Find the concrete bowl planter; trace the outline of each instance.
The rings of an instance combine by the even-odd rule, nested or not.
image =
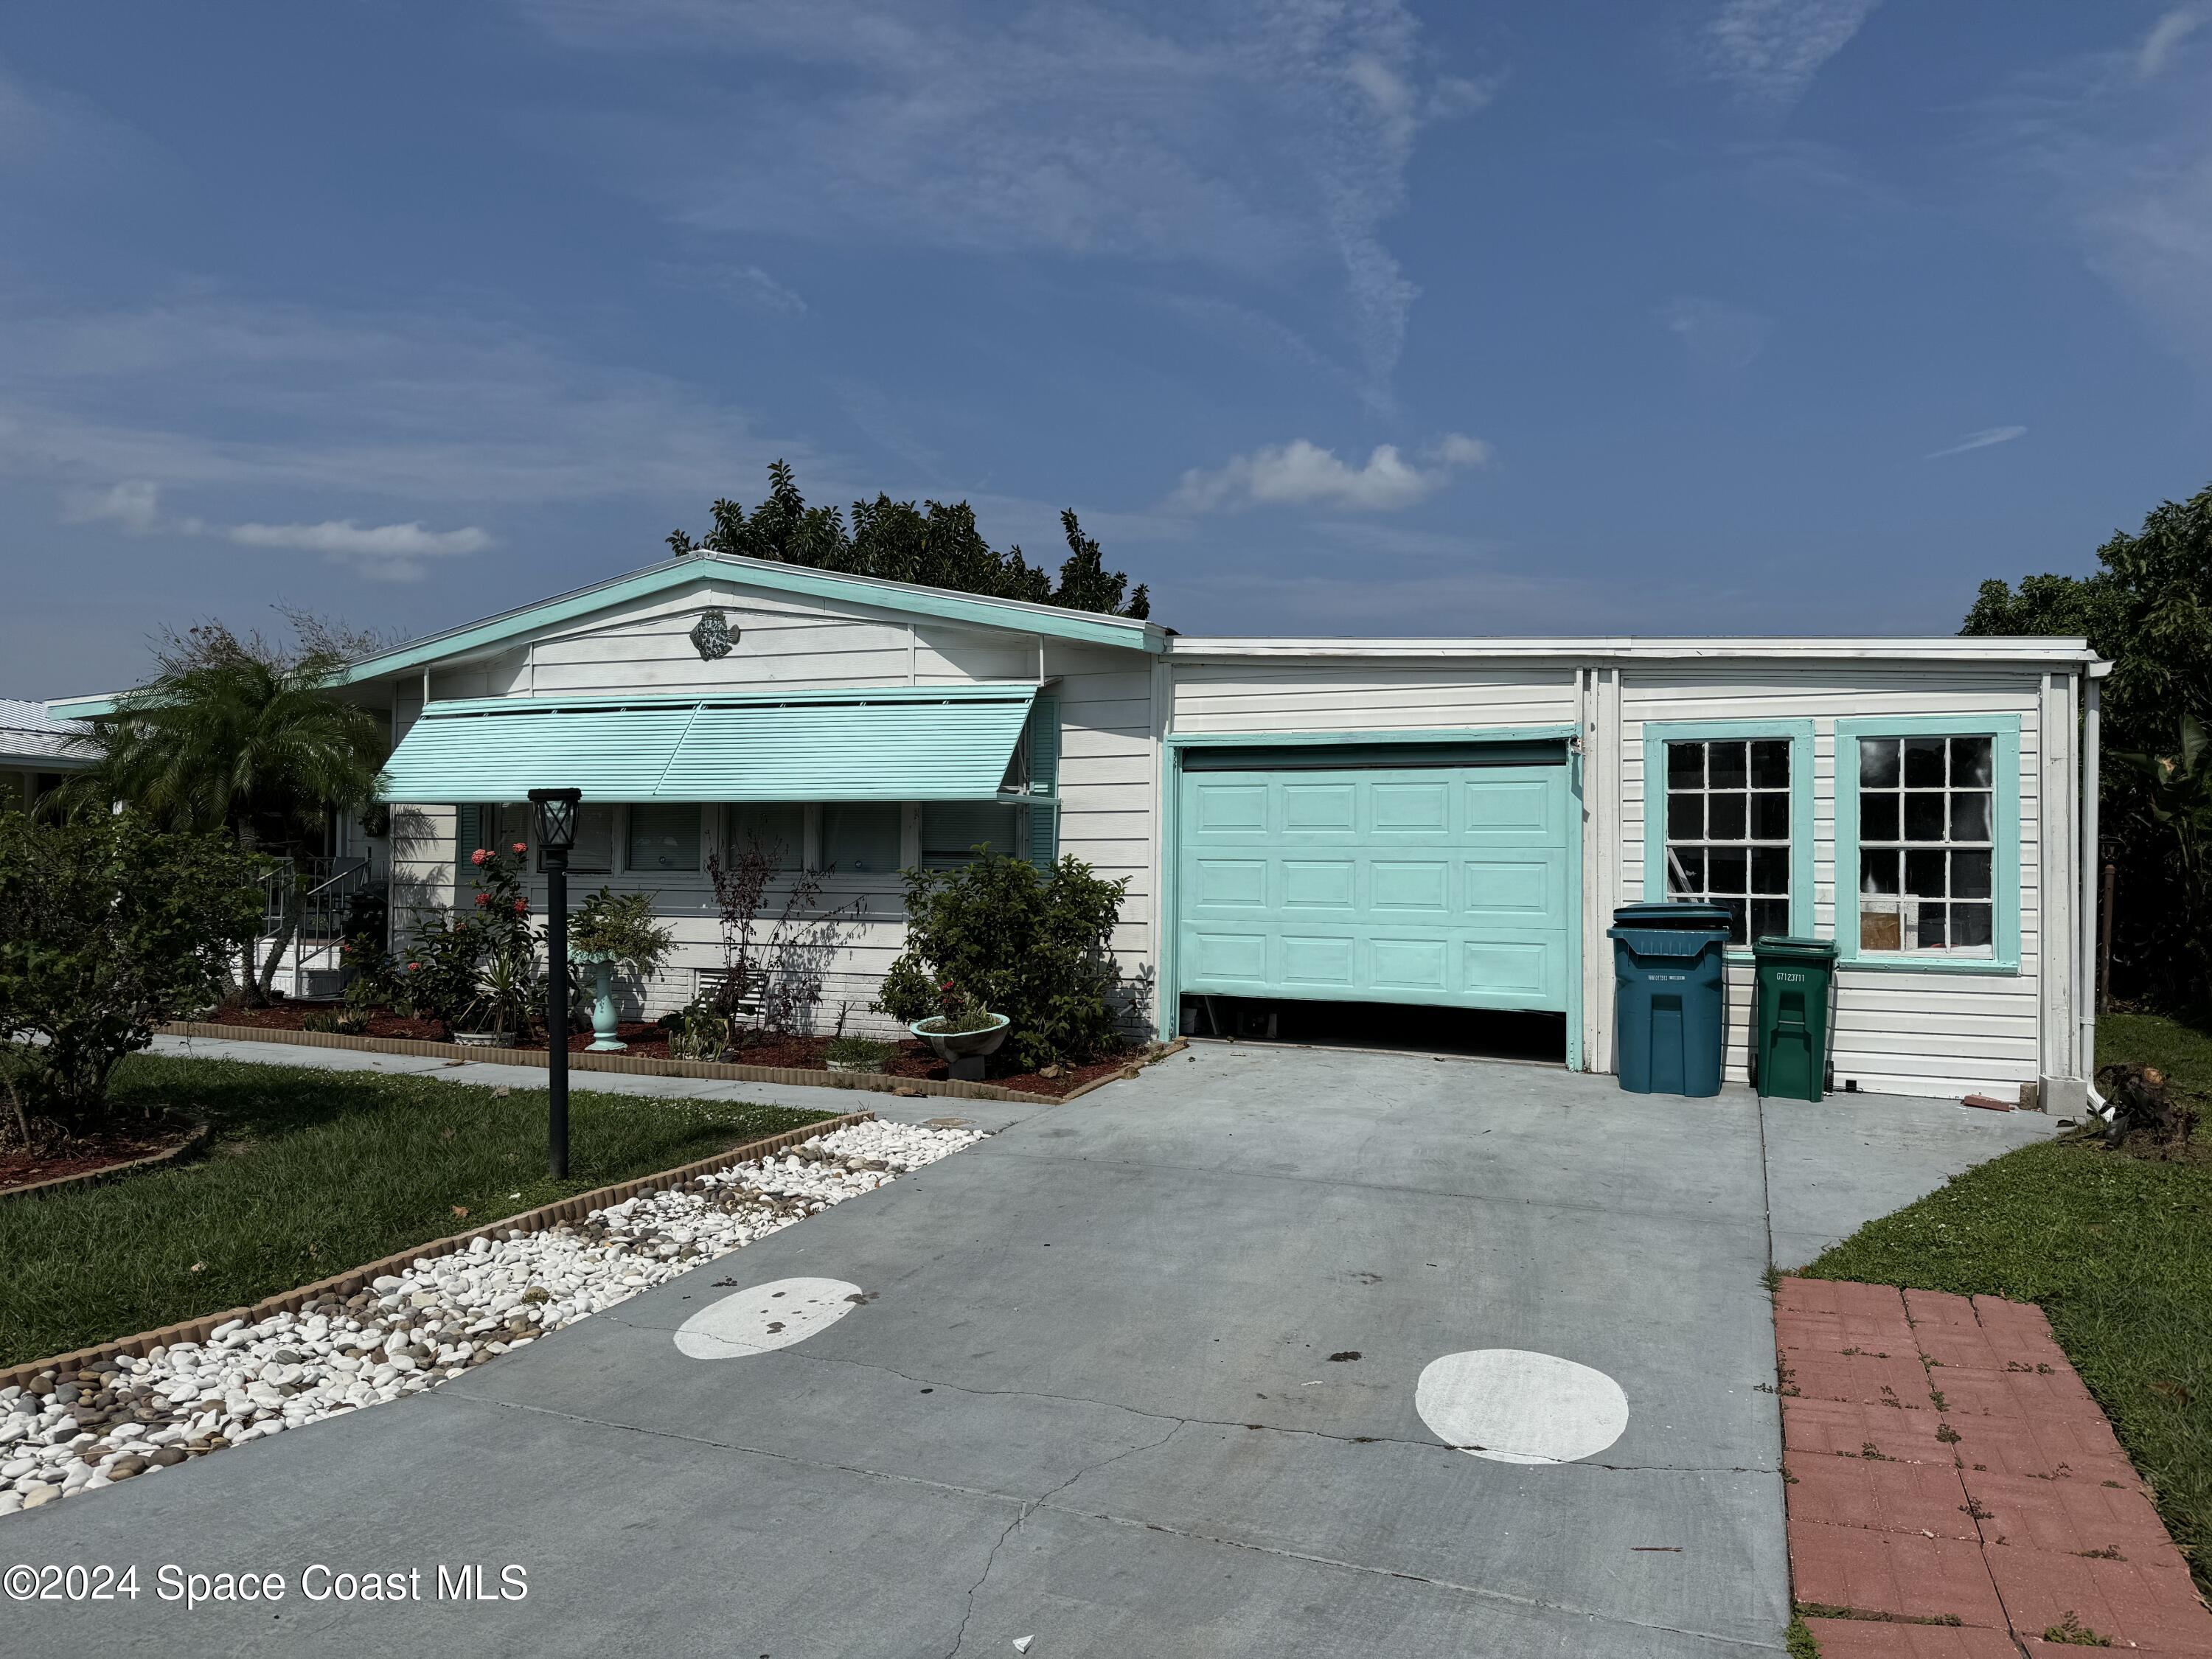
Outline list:
[[[907,1029],[930,1047],[938,1058],[947,1062],[952,1078],[980,1081],[984,1074],[984,1060],[1002,1047],[1012,1024],[1008,1016],[994,1014],[994,1025],[978,1030],[946,1033],[929,1030],[930,1019],[912,1024]]]

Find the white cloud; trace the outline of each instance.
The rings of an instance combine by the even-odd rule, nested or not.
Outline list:
[[[521,0],[553,37],[580,51],[668,52],[712,64],[723,88],[719,100],[637,107],[586,123],[589,157],[693,228],[792,236],[902,250],[921,246],[1199,264],[1287,290],[1322,261],[1340,270],[1365,396],[1384,408],[1416,289],[1382,242],[1382,228],[1405,203],[1407,168],[1424,125],[1481,106],[1489,82],[1431,73],[1406,0],[1281,6],[1261,0],[1201,0],[1140,20],[1093,6],[999,7],[957,0],[920,9],[890,0],[760,0],[730,7],[695,0]]]
[[[451,531],[432,531],[420,521],[365,526],[350,519],[315,523],[211,525],[197,517],[168,515],[162,509],[161,486],[150,480],[133,478],[100,491],[72,491],[65,501],[64,518],[70,522],[112,524],[130,535],[214,536],[241,546],[316,553],[377,580],[414,580],[424,573],[424,560],[474,554],[496,544],[489,532],[473,526]]]
[[[794,317],[805,315],[810,308],[803,297],[757,265],[705,264],[702,265],[665,264],[659,268],[662,278],[675,286],[714,293],[743,307],[771,314]]]
[[[190,495],[208,517],[314,524],[339,505],[371,527],[419,516],[482,523],[484,515],[614,498],[654,502],[661,511],[691,514],[783,455],[819,489],[835,470],[811,442],[757,434],[744,414],[670,376],[584,362],[505,320],[465,312],[343,313],[200,295],[116,310],[0,291],[0,475],[51,482],[79,509],[123,480]]]
[[[1285,445],[1263,447],[1212,471],[1188,470],[1168,502],[1170,510],[1200,513],[1263,506],[1324,504],[1358,511],[1394,511],[1412,506],[1443,487],[1456,471],[1484,465],[1492,458],[1490,447],[1479,439],[1450,433],[1422,453],[1426,466],[1407,460],[1395,445],[1377,445],[1364,465],[1353,466],[1329,451],[1301,438]]]
[[[2172,9],[2159,19],[2145,38],[2137,52],[2136,66],[2138,77],[2148,80],[2166,70],[2176,46],[2206,24],[2206,12],[2192,6]]]
[[[1930,453],[1923,459],[1941,459],[2008,442],[2025,435],[2029,428],[2023,425],[2008,425],[1983,429],[1967,434],[1955,443]]]
[[[475,526],[447,532],[433,532],[418,521],[368,526],[348,519],[316,523],[275,524],[245,523],[231,526],[223,532],[231,541],[243,546],[313,552],[356,568],[361,574],[380,580],[416,580],[425,572],[424,560],[477,553],[495,544],[489,533]]]
[[[1726,0],[1705,28],[1702,43],[1708,69],[1756,101],[1786,109],[1801,98],[1819,70],[1855,36],[1881,0]]]
[[[110,522],[133,534],[149,534],[162,526],[158,485],[151,481],[141,479],[123,481],[103,491],[74,492],[66,504],[65,517],[68,521],[83,523]]]
[[[1972,181],[1978,208],[1994,204],[2013,215],[2010,233],[2023,226],[2055,234],[2074,244],[2086,264],[2142,313],[2168,350],[2212,370],[2212,133],[2203,112],[2212,103],[2212,64],[2182,45],[2203,8],[2166,15],[2140,43],[2132,38],[2014,77],[1976,111],[1976,147],[1990,165]]]
[[[1749,308],[1708,297],[1685,295],[1671,299],[1658,309],[1659,321],[1680,341],[1692,363],[1703,369],[1732,371],[1747,368],[1763,350],[1773,327],[1772,319]]]

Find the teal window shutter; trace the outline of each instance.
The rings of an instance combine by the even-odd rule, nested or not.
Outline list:
[[[455,860],[455,891],[457,906],[469,891],[475,875],[471,855],[483,846],[483,810],[477,805],[458,805]]]
[[[1049,874],[1057,861],[1057,804],[1043,800],[1036,800],[1030,808],[1028,860],[1042,872]]]
[[[1060,857],[1060,698],[1040,694],[1029,708],[1029,860],[1048,877]]]
[[[1060,752],[1060,735],[1056,697],[1040,694],[1031,708],[1028,733],[1030,804],[1029,813],[1027,859],[1042,872],[1049,874],[1057,861],[1057,787]]]
[[[1036,700],[1030,714],[1028,734],[1030,793],[1034,797],[1056,798],[1059,752],[1059,730],[1056,697],[1041,694]]]

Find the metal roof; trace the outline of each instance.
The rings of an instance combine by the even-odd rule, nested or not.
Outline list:
[[[77,722],[54,720],[43,702],[0,697],[0,763],[38,762],[44,769],[66,769],[88,764],[91,757],[71,743],[70,738],[85,734],[87,728]]]
[[[532,787],[575,787],[596,801],[975,800],[998,797],[1038,687],[1024,684],[631,698],[497,698],[432,702],[389,759],[379,793],[383,800],[428,803],[522,800]]]
[[[724,554],[694,553],[412,641],[349,665],[332,683],[348,684],[398,677],[437,664],[495,653],[520,639],[629,602],[704,580],[798,594],[905,615],[932,616],[969,625],[1155,653],[1164,651],[1170,631],[1153,622],[828,571]],[[112,713],[123,692],[53,700],[46,706],[57,714],[88,718]]]

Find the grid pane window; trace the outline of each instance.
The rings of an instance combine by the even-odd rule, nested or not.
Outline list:
[[[1730,943],[1741,945],[1760,937],[1788,933],[1790,911],[1790,740],[1784,738],[1671,741],[1666,744],[1665,852],[1669,898],[1706,900],[1727,907],[1730,915]]]
[[[844,874],[875,874],[896,872],[900,866],[902,811],[899,805],[881,803],[830,803],[823,808],[823,839],[825,868]]]
[[[1990,954],[1993,950],[1994,738],[1984,736],[1860,738],[1860,942],[1863,951]]]
[[[626,868],[632,872],[692,872],[699,868],[701,809],[697,805],[655,804],[634,805],[629,811]]]
[[[805,806],[802,803],[749,802],[734,804],[726,810],[726,832],[729,857],[734,860],[757,846],[770,869],[779,872],[797,871],[805,866]]]

